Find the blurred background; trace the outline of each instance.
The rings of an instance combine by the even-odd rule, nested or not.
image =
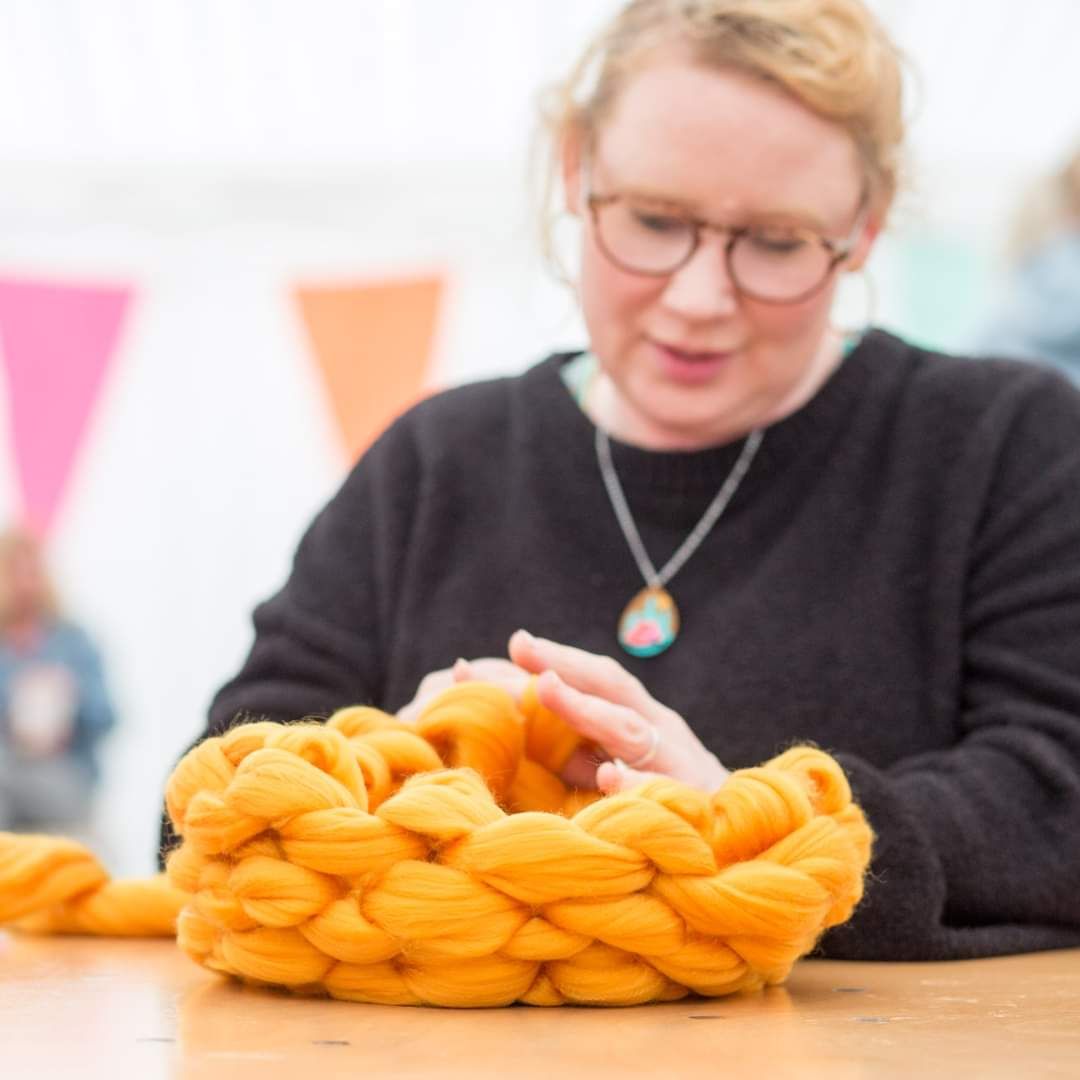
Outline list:
[[[152,870],[162,785],[179,754],[201,728],[211,693],[237,668],[250,645],[250,608],[281,585],[302,528],[338,485],[354,456],[397,411],[431,389],[525,368],[551,350],[584,342],[570,296],[544,269],[536,240],[528,157],[540,87],[563,73],[614,0],[0,0],[0,521],[36,527],[64,610],[85,629],[101,653],[117,722],[102,747],[103,782],[89,832],[113,872],[138,875]],[[877,0],[873,3],[909,56],[909,185],[872,266],[873,296],[857,281],[841,297],[841,319],[876,322],[936,348],[972,349],[1008,290],[1008,248],[1018,209],[1041,178],[1061,168],[1080,135],[1080,3],[1070,0]]]

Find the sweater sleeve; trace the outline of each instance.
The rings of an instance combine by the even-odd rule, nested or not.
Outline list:
[[[962,678],[956,707],[958,742],[948,750],[915,756],[882,770],[853,755],[838,754],[878,837],[866,897],[851,922],[829,933],[821,951],[834,958],[909,960],[955,958],[1080,944],[1080,611],[1080,395],[1053,376],[1038,376],[1042,392],[1031,395],[1000,444],[983,511],[972,541],[962,617]]]

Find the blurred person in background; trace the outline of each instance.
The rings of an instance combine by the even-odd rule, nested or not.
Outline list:
[[[580,224],[576,289],[588,335],[583,349],[551,355],[520,376],[465,385],[431,397],[399,418],[363,457],[303,537],[285,587],[255,611],[255,643],[241,671],[215,697],[205,736],[249,718],[291,720],[370,703],[408,719],[454,681],[486,679],[519,696],[534,676],[539,698],[596,748],[569,758],[562,775],[568,785],[616,793],[659,773],[712,793],[737,768],[754,765],[803,740],[835,753],[877,835],[870,887],[851,921],[826,935],[820,951],[835,958],[931,960],[1080,945],[1080,392],[1059,374],[1031,364],[958,358],[919,348],[877,327],[845,336],[831,314],[838,277],[865,265],[898,190],[904,131],[899,56],[862,0],[633,0],[601,31],[551,99],[551,183],[558,205]]]
[[[100,739],[114,726],[114,714],[106,688],[100,657],[86,633],[61,615],[39,542],[31,533],[14,528],[0,535],[0,829],[46,831],[57,829],[80,831],[89,821],[98,768],[95,752]]]
[[[1064,168],[1036,186],[1018,215],[1011,246],[1011,268],[996,311],[978,334],[978,350],[990,355],[1049,362],[1080,383],[1080,145]]]

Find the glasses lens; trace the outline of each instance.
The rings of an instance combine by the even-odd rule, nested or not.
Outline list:
[[[694,246],[694,226],[692,222],[671,213],[623,200],[596,206],[596,222],[600,243],[614,261],[628,269],[648,274],[661,274],[673,271],[688,258]]]
[[[832,265],[832,255],[817,236],[791,229],[770,227],[754,229],[739,236],[731,251],[730,266],[736,285],[747,294],[769,300],[791,300],[809,293],[823,283]]]

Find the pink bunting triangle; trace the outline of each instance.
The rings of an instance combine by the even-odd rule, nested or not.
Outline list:
[[[9,428],[16,471],[22,491],[25,523],[41,535],[47,534],[59,506],[115,348],[132,290],[120,287],[87,287],[0,278],[0,346],[8,379]]]

